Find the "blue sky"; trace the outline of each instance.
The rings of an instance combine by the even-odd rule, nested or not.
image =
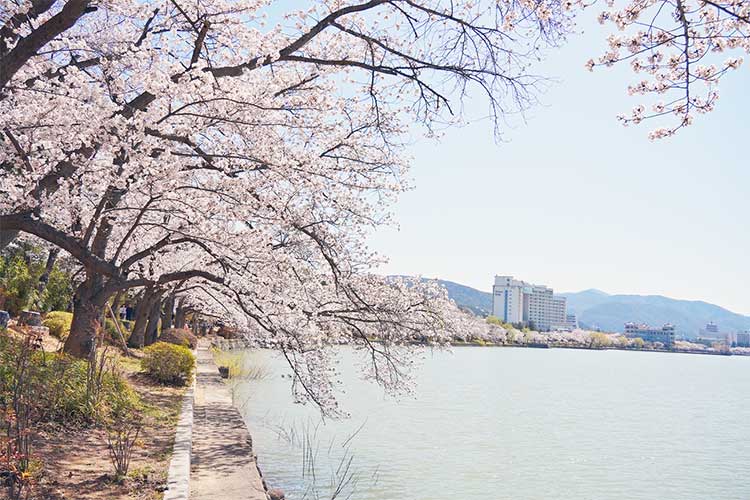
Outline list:
[[[542,104],[525,114],[526,121],[505,129],[505,143],[494,142],[491,123],[483,121],[448,131],[439,142],[423,139],[410,146],[413,163],[412,174],[416,189],[402,196],[394,211],[401,228],[380,230],[370,241],[372,248],[388,256],[391,261],[379,271],[391,274],[417,274],[451,280],[489,291],[494,274],[510,274],[566,292],[595,287],[611,293],[661,294],[677,298],[704,300],[750,315],[748,251],[750,247],[747,155],[750,77],[747,65],[724,79],[717,111],[696,119],[696,123],[670,139],[652,142],[647,137],[655,122],[623,128],[615,118],[640,102],[626,93],[626,86],[635,78],[627,67],[586,71],[585,61],[602,53],[607,31],[597,25],[592,12],[578,23],[584,34],[572,37],[564,48],[550,52],[536,71],[557,80],[541,97]],[[467,103],[470,111],[480,112],[480,101]]]

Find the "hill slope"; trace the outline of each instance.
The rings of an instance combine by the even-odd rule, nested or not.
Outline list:
[[[492,294],[488,292],[484,292],[477,289],[446,280],[437,279],[438,283],[446,289],[450,298],[460,306],[469,309],[476,314],[482,316],[490,315],[492,308]]]

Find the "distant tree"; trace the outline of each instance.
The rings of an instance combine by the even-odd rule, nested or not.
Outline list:
[[[502,326],[504,325],[503,321],[496,317],[496,316],[491,315],[486,318],[486,322],[493,325]]]
[[[590,335],[589,347],[594,348],[601,348],[611,346],[612,342],[609,335],[599,332],[595,332]]]
[[[731,353],[731,350],[729,346],[724,342],[714,342],[712,345],[713,350],[721,354],[727,354]]]
[[[508,329],[506,335],[506,340],[508,344],[512,344],[516,342],[516,331],[512,329]]]
[[[630,340],[630,346],[636,349],[643,349],[645,345],[645,341],[641,338],[637,337]]]

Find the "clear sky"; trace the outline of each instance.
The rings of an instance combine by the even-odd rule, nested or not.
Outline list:
[[[657,124],[647,123],[626,128],[617,123],[616,114],[628,111],[640,101],[626,94],[626,87],[636,76],[626,67],[586,71],[584,62],[601,54],[606,34],[592,18],[578,22],[584,33],[571,39],[563,49],[552,51],[536,71],[557,80],[541,98],[543,104],[526,113],[526,122],[505,130],[505,144],[493,141],[491,123],[484,121],[448,131],[440,141],[422,140],[412,146],[414,190],[402,196],[394,210],[401,229],[379,230],[369,244],[391,260],[380,272],[439,277],[489,291],[495,274],[508,274],[564,292],[596,287],[609,293],[660,294],[676,298],[706,300],[740,313],[750,314],[748,250],[750,242],[747,220],[750,213],[748,147],[750,140],[750,61],[723,80],[717,111],[697,118],[695,124],[669,139],[651,143],[646,135]]]

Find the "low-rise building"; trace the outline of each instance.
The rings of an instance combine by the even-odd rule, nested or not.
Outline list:
[[[578,320],[577,319],[577,315],[574,313],[567,313],[566,316],[566,328],[570,330],[575,330],[579,328]]]
[[[708,322],[704,328],[699,329],[699,337],[709,339],[718,339],[722,337],[720,330],[717,324],[713,322]]]
[[[750,347],[750,331],[746,331],[744,332],[740,332],[736,334],[736,345],[739,347]]]
[[[649,342],[659,342],[668,347],[674,346],[675,332],[675,325],[667,324],[661,327],[654,327],[647,325],[630,322],[625,324],[625,336],[629,338],[639,338]]]
[[[711,321],[705,325],[705,327],[701,328],[695,341],[698,343],[711,346],[717,343],[725,343],[730,346],[734,341],[734,335],[730,332],[722,332],[717,324]]]

